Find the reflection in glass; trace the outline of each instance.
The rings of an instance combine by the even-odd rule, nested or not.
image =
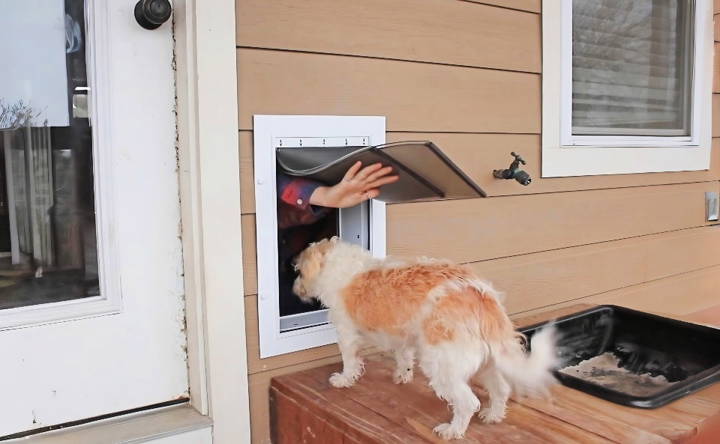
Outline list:
[[[0,14],[0,52],[2,59],[0,74],[0,310],[99,295],[95,225],[91,130],[88,117],[84,0],[24,0],[2,3]]]
[[[573,0],[572,7],[572,80],[572,115],[573,135],[632,135],[687,136],[690,130],[693,50],[693,2],[684,0]]]

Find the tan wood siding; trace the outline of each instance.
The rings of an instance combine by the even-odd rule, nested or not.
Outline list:
[[[257,293],[257,263],[256,226],[254,215],[241,215],[241,224],[243,248],[243,269],[244,291],[246,295]]]
[[[720,137],[720,94],[713,94],[712,103],[712,112],[713,114],[712,119],[712,133],[713,137]]]
[[[615,241],[474,263],[469,265],[477,274],[490,281],[505,294],[505,308],[513,314],[600,294],[610,291],[714,266],[720,265],[720,254],[698,254],[698,251],[720,251],[720,227],[713,226],[632,238]],[[257,330],[257,299],[254,294],[246,297],[248,365],[250,374],[294,364],[302,360],[317,359],[337,354],[336,346],[327,346],[310,349],[300,354],[284,355],[260,360]]]
[[[554,305],[550,307],[542,307],[518,315],[530,314],[580,303],[607,304],[620,305],[639,310],[672,315],[684,315],[715,306],[719,303],[717,296],[720,292],[720,265],[687,273],[616,290]]]
[[[425,255],[448,258],[460,262],[468,262],[611,240],[705,225],[704,191],[718,191],[718,182],[674,185],[506,197],[499,199],[485,199],[441,201],[388,206],[388,249],[390,253],[403,256],[418,256]]]
[[[255,213],[254,165],[253,152],[253,137],[251,131],[240,131],[239,138],[239,154],[240,170],[241,192],[241,210],[243,214]]]
[[[714,266],[720,265],[720,254],[697,254],[702,251],[720,251],[720,227],[703,227],[673,232],[632,238],[616,241],[475,263],[471,265],[475,272],[491,282],[506,294],[505,303],[506,309],[512,314],[618,289]]]
[[[237,46],[280,49],[440,63],[533,72],[540,72],[540,16],[536,14],[520,14],[512,10],[460,1],[436,0],[363,0],[306,0],[299,2],[295,0],[244,0],[238,3]]]
[[[594,243],[702,226],[708,224],[704,217],[704,191],[718,191],[718,182],[703,182],[690,184],[520,196],[513,198],[443,201],[390,206],[388,212],[388,248],[392,254],[407,256],[429,255],[448,258],[461,262],[473,262]],[[253,294],[257,291],[255,251],[255,222],[252,216],[244,215],[242,219],[243,231],[246,294]],[[453,236],[437,236],[439,232],[453,233]]]
[[[241,129],[252,129],[252,114],[294,114],[387,115],[387,129],[395,131],[428,131],[527,133],[538,133],[540,125],[540,76],[536,74],[343,56],[248,49],[238,49],[239,124]]]
[[[491,196],[546,193],[568,191],[699,182],[720,179],[720,139],[713,139],[711,170],[688,172],[611,175],[544,179],[540,176],[541,158],[540,135],[492,134],[416,133],[392,133],[387,134],[387,142],[406,140],[433,140],[456,163]],[[242,191],[242,207],[244,215],[255,212],[252,154],[252,131],[240,131],[240,152]],[[509,152],[516,151],[522,154],[527,163],[523,168],[534,178],[532,184],[526,187],[520,186],[513,181],[498,180],[492,177],[492,169],[508,167],[511,159]]]
[[[541,12],[541,0],[462,0],[476,3],[492,5],[496,5],[502,7],[539,13]]]
[[[713,63],[714,61],[713,86],[713,93],[720,93],[720,43],[714,43],[714,58]],[[715,21],[716,25],[719,22]]]

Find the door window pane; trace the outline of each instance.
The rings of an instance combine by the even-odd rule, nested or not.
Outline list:
[[[607,135],[684,136],[689,135],[690,122],[693,42],[692,35],[693,2],[685,0],[572,0],[572,132],[576,135]]]
[[[3,2],[0,17],[0,184],[0,310],[99,295],[95,224],[92,143],[87,103],[88,88],[85,49],[84,0],[23,0]]]

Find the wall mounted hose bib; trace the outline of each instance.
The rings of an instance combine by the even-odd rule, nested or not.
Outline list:
[[[495,178],[508,180],[513,179],[525,187],[530,184],[532,180],[529,174],[523,170],[519,168],[520,164],[525,165],[526,161],[518,154],[512,152],[510,154],[515,158],[507,169],[497,170],[493,170],[493,175]]]

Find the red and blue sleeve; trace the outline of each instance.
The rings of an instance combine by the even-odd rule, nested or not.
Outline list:
[[[306,211],[310,206],[310,198],[316,188],[323,185],[322,183],[302,178],[288,176],[278,172],[277,179],[277,186],[278,198],[287,204]]]
[[[314,206],[310,204],[310,198],[313,193],[322,183],[302,178],[288,176],[282,173],[277,173],[277,191],[279,201],[285,205],[280,205],[280,210],[278,216],[280,228],[287,228],[291,226],[312,224],[326,215],[327,208]]]

